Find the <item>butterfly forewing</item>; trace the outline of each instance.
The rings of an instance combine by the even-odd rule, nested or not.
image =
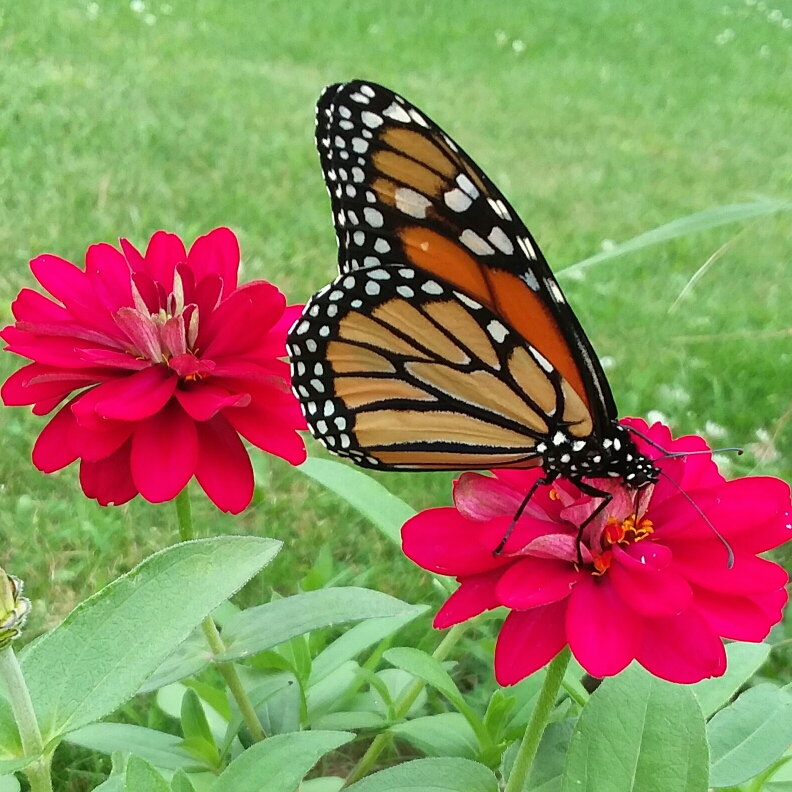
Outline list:
[[[616,417],[615,405],[599,363],[537,245],[504,196],[456,143],[422,112],[391,91],[375,84],[358,81],[328,87],[317,106],[317,146],[331,202],[339,249],[339,269],[342,274],[397,263],[408,264],[439,279],[502,318],[556,369],[586,405],[597,428]]]
[[[311,299],[289,338],[293,386],[302,404],[312,433],[332,451],[365,466],[382,469],[447,469],[533,466],[539,462],[537,446],[561,426],[573,437],[587,437],[592,431],[590,415],[582,400],[543,356],[495,314],[449,284],[408,265],[385,265],[342,275]]]

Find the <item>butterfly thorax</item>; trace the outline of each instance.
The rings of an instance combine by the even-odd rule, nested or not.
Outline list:
[[[573,480],[585,478],[622,478],[627,485],[638,489],[659,479],[659,470],[650,459],[640,452],[626,429],[618,423],[612,423],[604,437],[577,438],[560,429],[545,443],[538,444],[536,449],[543,457],[543,470],[549,478],[563,477]]]

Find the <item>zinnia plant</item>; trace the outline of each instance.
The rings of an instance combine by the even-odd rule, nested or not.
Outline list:
[[[305,447],[297,431],[306,425],[291,391],[288,365],[284,362],[286,334],[302,306],[287,307],[283,294],[273,285],[261,280],[238,286],[239,246],[233,231],[221,227],[196,240],[188,252],[178,236],[160,231],[152,236],[144,256],[124,238],[120,250],[103,243],[88,247],[84,270],[55,255],[41,255],[31,262],[32,273],[51,298],[25,287],[11,306],[16,322],[0,333],[10,351],[33,361],[9,377],[1,391],[5,405],[34,405],[33,412],[43,416],[60,407],[39,436],[32,453],[36,468],[48,474],[80,459],[80,483],[85,494],[103,505],[124,503],[139,493],[151,503],[173,499],[193,476],[220,510],[239,513],[251,502],[254,484],[250,459],[241,438],[296,465],[305,460]]]
[[[673,440],[667,426],[630,419],[624,420],[671,454],[698,452],[691,455],[670,456],[636,436],[640,451],[656,460],[662,474],[657,484],[635,493],[617,479],[591,481],[614,496],[605,509],[586,526],[579,543],[579,529],[600,503],[563,479],[539,488],[514,528],[502,553],[494,554],[523,499],[542,471],[498,470],[493,477],[466,472],[454,484],[454,508],[429,509],[408,520],[402,531],[404,552],[426,570],[456,577],[460,584],[436,616],[434,625],[442,629],[502,605],[510,610],[499,634],[495,655],[495,675],[502,685],[512,685],[545,665],[567,645],[586,671],[598,678],[617,674],[635,659],[655,676],[677,683],[690,683],[724,673],[726,665],[722,638],[759,642],[781,618],[786,599],[787,574],[779,565],[758,556],[791,538],[790,487],[778,479],[757,477],[726,481],[712,460],[704,440],[693,436]]]

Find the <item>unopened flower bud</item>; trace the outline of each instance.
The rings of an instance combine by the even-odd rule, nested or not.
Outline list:
[[[23,582],[14,576],[8,574],[0,567],[0,649],[4,648],[19,635],[24,624],[31,607],[30,601],[21,595],[23,588]]]

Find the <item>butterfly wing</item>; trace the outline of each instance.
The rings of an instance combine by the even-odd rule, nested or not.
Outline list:
[[[397,470],[481,469],[499,467],[531,467],[539,464],[547,442],[561,427],[570,439],[590,437],[592,429],[590,411],[565,378],[538,351],[500,317],[447,282],[407,264],[385,264],[344,274],[310,300],[288,339],[293,387],[303,407],[311,431],[328,449],[366,467]]]
[[[507,200],[484,173],[444,131],[410,103],[388,89],[372,83],[355,81],[328,87],[318,101],[316,141],[331,202],[339,249],[339,272],[344,273],[392,262],[407,262],[450,283],[502,317],[529,341],[566,379],[590,408],[596,433],[618,417],[614,400],[599,361],[536,243]]]

